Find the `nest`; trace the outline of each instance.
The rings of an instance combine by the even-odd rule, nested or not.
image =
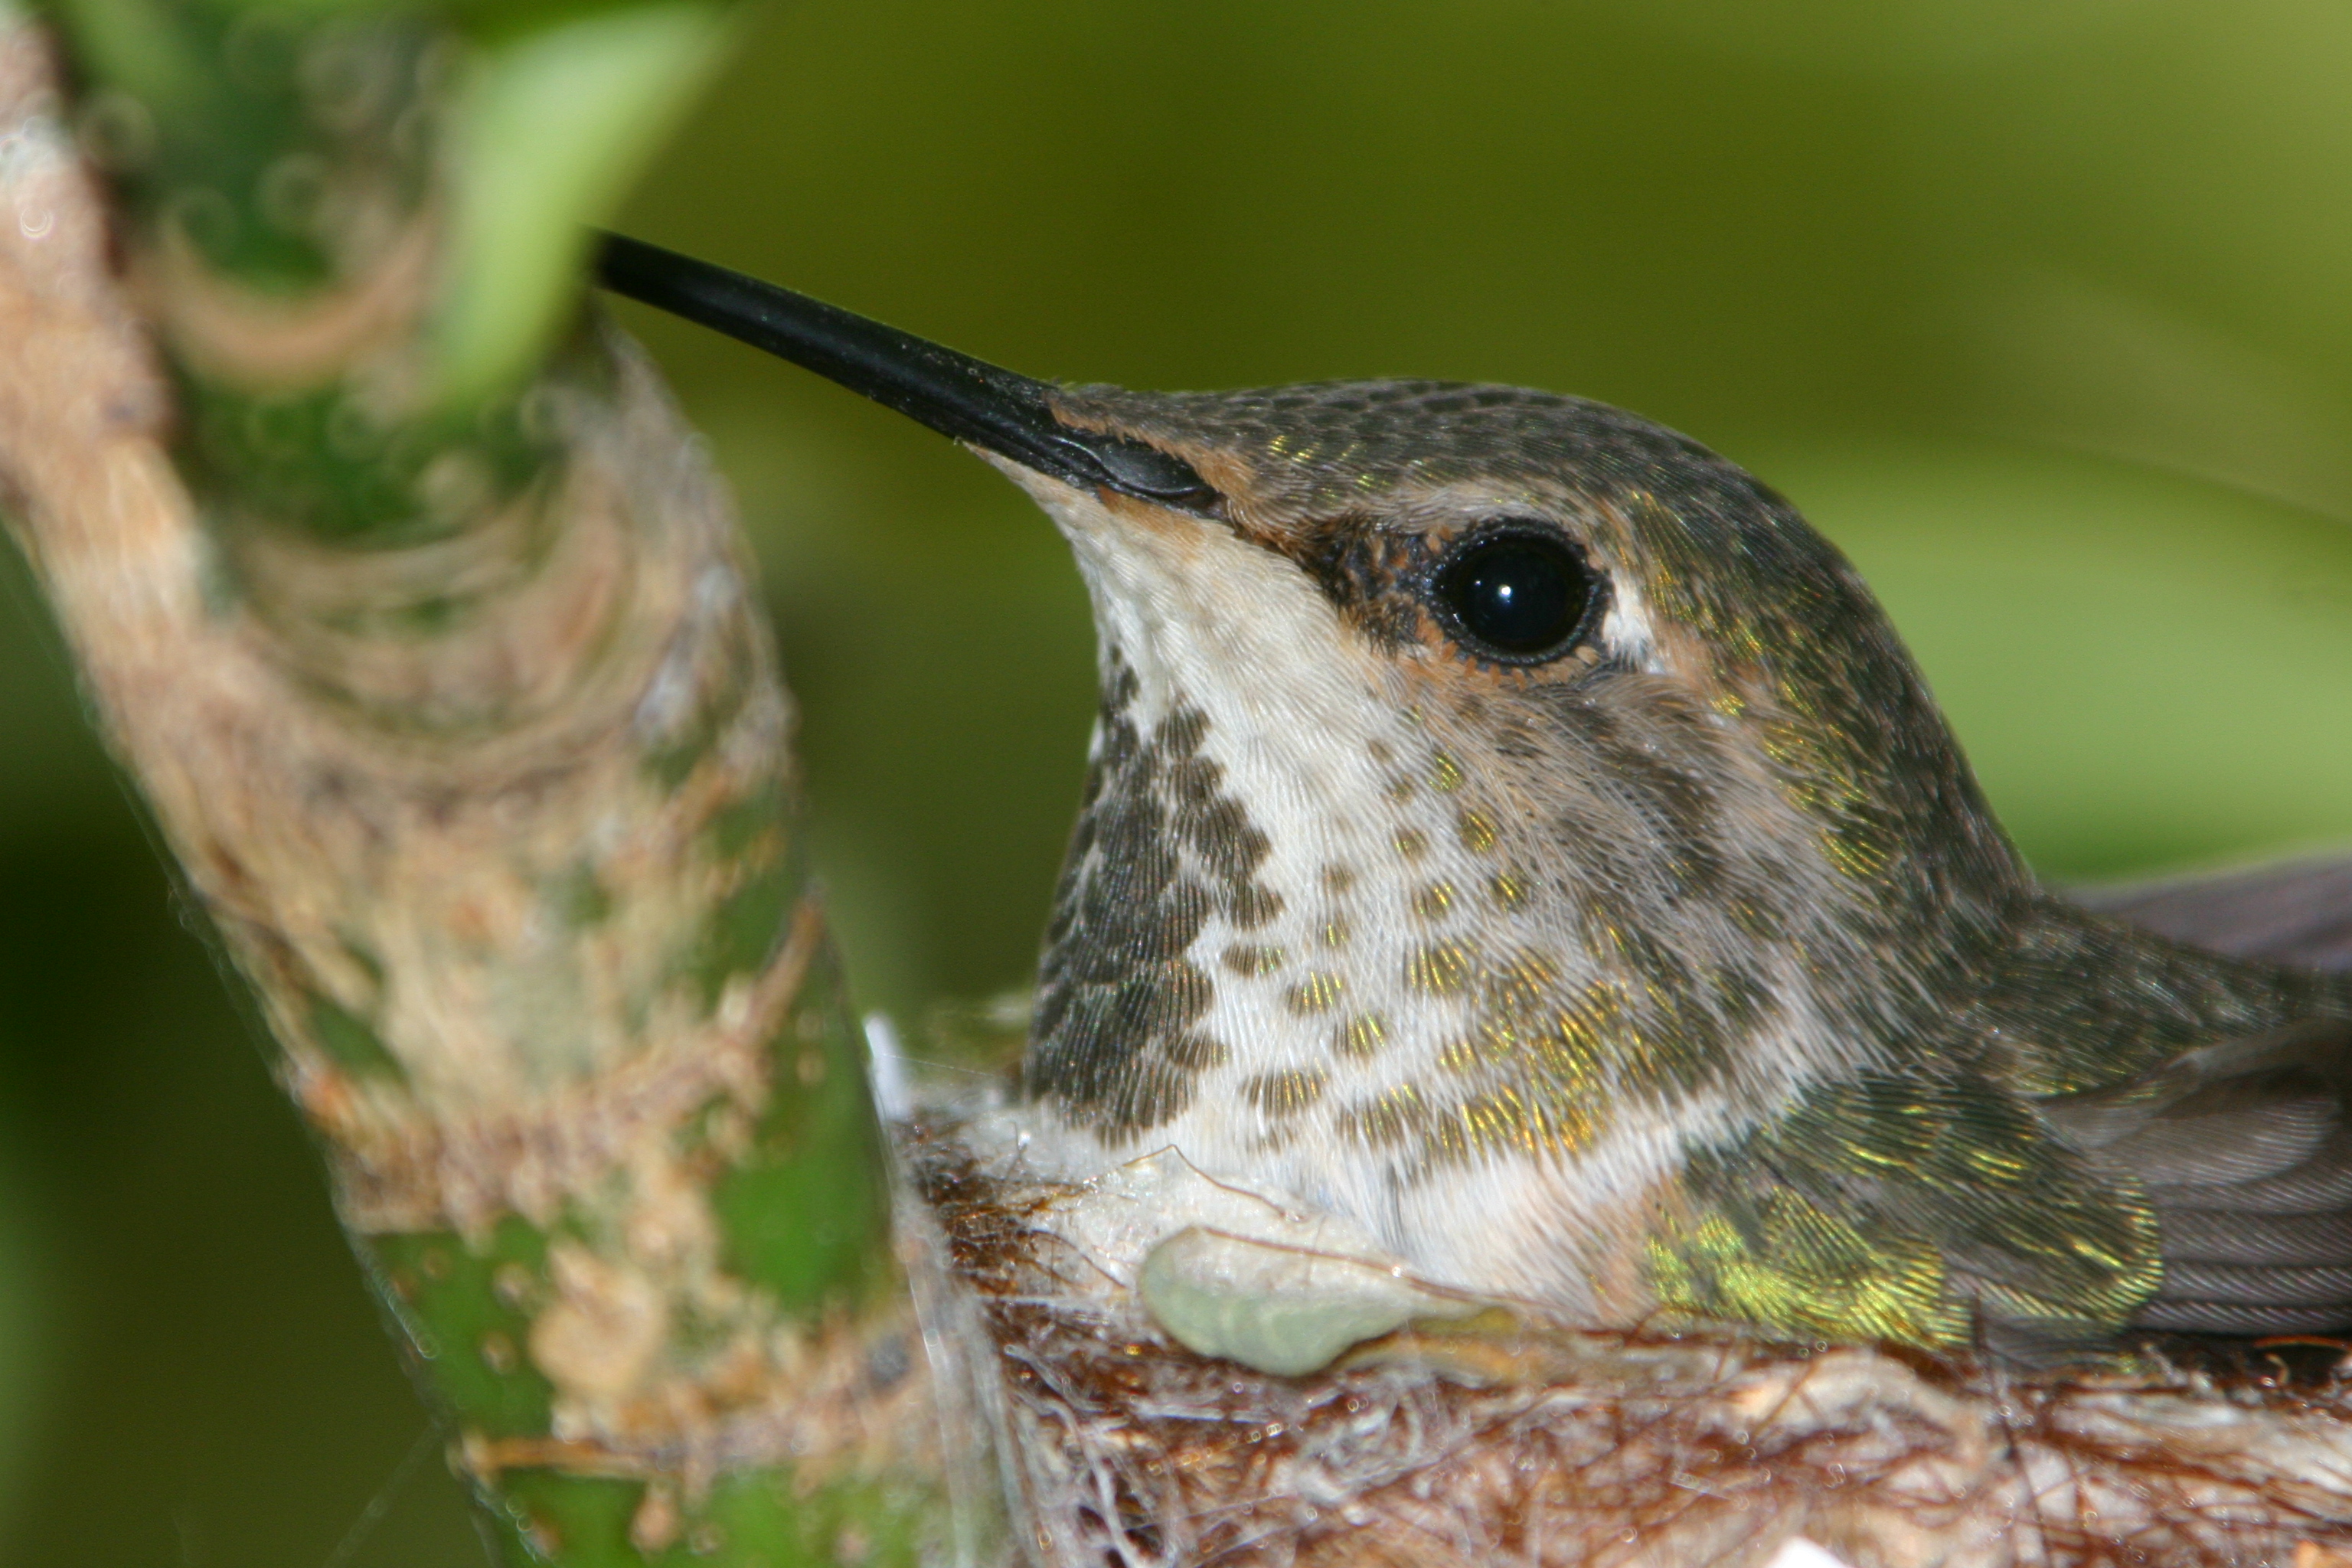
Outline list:
[[[2132,1373],[2024,1379],[1996,1367],[1863,1347],[1784,1346],[1719,1336],[1573,1331],[1494,1311],[1456,1324],[1411,1326],[1355,1348],[1326,1371],[1296,1378],[1263,1374],[1175,1344],[1072,1215],[1088,1185],[1039,1179],[967,1124],[939,1115],[901,1127],[902,1171],[932,1229],[929,1305],[935,1343],[961,1345],[968,1395],[1000,1456],[1014,1542],[1042,1565],[1266,1564],[1318,1568],[1559,1565],[1755,1568],[1807,1558],[1805,1541],[1855,1568],[2239,1564],[2352,1568],[2352,1386],[2339,1345],[2313,1342],[2147,1354]]]

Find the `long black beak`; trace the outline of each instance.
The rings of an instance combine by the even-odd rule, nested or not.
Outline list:
[[[954,438],[1083,489],[1105,489],[1171,508],[1206,514],[1214,511],[1220,496],[1187,461],[1132,438],[1064,426],[1053,413],[1049,385],[784,289],[621,236],[606,234],[602,240],[596,272],[604,288],[710,328],[793,362]]]

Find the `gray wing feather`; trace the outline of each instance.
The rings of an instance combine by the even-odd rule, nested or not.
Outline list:
[[[2072,889],[2067,896],[2078,904],[2179,942],[2225,954],[2315,969],[2352,969],[2352,857],[2301,860],[2210,875],[2137,885]]]
[[[2261,1333],[2326,1331],[2352,1326],[2352,1199],[2346,1195],[2341,1093],[2315,1096],[2305,1069],[2221,1084],[2238,1101],[2268,1077],[2279,1095],[2274,1122],[2260,1121],[2263,1107],[2243,1104],[2209,1115],[2159,1116],[2147,1131],[2117,1142],[2106,1153],[2141,1174],[2157,1214],[2165,1271],[2157,1296],[2138,1316],[2140,1326]],[[2200,1134],[2209,1136],[2208,1158],[2180,1157]]]
[[[2310,1216],[2352,1211],[2352,1132],[2338,1129],[2307,1162],[2278,1175],[2231,1186],[2224,1200],[2193,1188],[2151,1186],[2149,1195],[2161,1212],[2198,1212],[2202,1202],[2221,1202],[2220,1214],[2244,1216]]]
[[[2336,1128],[2342,1111],[2336,1095],[2294,1094],[2273,1104],[2242,1105],[2230,1110],[2167,1109],[2137,1131],[2103,1145],[2101,1153],[2151,1186],[2227,1188],[2277,1177],[2304,1164]]]
[[[2346,1310],[2340,1307],[2301,1309],[2273,1306],[2252,1307],[2205,1301],[2176,1301],[2160,1299],[2142,1309],[2133,1321],[2137,1328],[2174,1332],[2238,1335],[2326,1334],[2343,1330],[2347,1323]]]
[[[2043,1107],[2062,1132],[2101,1161],[2138,1178],[2157,1213],[2166,1270],[2158,1293],[2136,1317],[2138,1327],[2176,1331],[2239,1334],[2320,1333],[2352,1329],[2352,1132],[2345,1110],[2352,1082],[2352,1026],[2326,1024],[2293,1041],[2236,1042],[2194,1053],[2139,1083]],[[2352,970],[2352,857],[2292,862],[2158,884],[2074,891],[2074,901],[2160,935],[2231,956],[2324,970]]]
[[[2137,1180],[2156,1212],[2165,1272],[2156,1295],[2135,1317],[2137,1326],[2181,1331],[2242,1333],[2320,1332],[2352,1328],[2352,1132],[2346,1128],[2346,1090],[2352,1086],[2352,1024],[2319,1019],[2268,1040],[2230,1042],[2192,1051],[2142,1079],[2040,1104],[2050,1123],[2095,1162]]]
[[[2275,1215],[2163,1207],[2162,1197],[2158,1198],[2162,1222],[2162,1250],[2169,1267],[2190,1264],[2305,1267],[2335,1264],[2352,1258],[2352,1213],[2306,1213]]]
[[[2352,1267],[2242,1267],[2179,1263],[2168,1259],[2165,1289],[2157,1300],[2231,1305],[2342,1310],[2352,1303]]]

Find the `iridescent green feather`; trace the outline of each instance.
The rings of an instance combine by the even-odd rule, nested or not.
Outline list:
[[[1869,1338],[1951,1349],[1969,1341],[1972,1309],[1994,1324],[2061,1339],[2089,1338],[2116,1331],[2155,1291],[2162,1275],[2156,1216],[2129,1178],[2097,1170],[2054,1137],[2024,1102],[1972,1076],[1918,1081],[1874,1076],[1814,1088],[1786,1113],[1731,1148],[1697,1154],[1684,1179],[1692,1207],[1651,1239],[1652,1285],[1664,1305],[1709,1320],[1753,1322],[1799,1337]]]

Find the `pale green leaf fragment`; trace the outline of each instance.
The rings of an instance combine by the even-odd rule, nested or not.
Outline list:
[[[593,226],[614,207],[719,62],[733,13],[708,4],[670,4],[626,8],[543,28],[485,47],[475,60],[452,131],[453,211],[436,338],[439,402],[461,408],[493,395],[528,373],[576,304],[579,269]]]
[[[1376,1260],[1257,1241],[1190,1226],[1155,1245],[1139,1269],[1135,1286],[1153,1317],[1170,1336],[1198,1354],[1228,1359],[1269,1374],[1299,1375],[1321,1370],[1356,1344],[1384,1335],[1420,1319],[1462,1319],[1481,1310],[1481,1303],[1434,1292]]]

